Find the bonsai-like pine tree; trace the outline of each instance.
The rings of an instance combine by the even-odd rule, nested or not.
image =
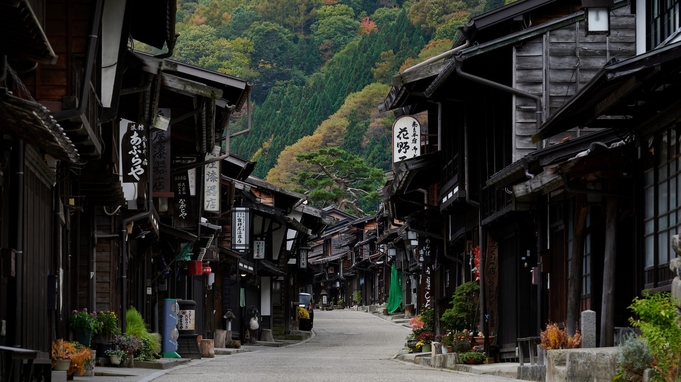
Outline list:
[[[375,212],[379,198],[378,190],[386,181],[383,173],[380,169],[369,167],[362,158],[356,155],[350,154],[339,148],[333,147],[321,149],[315,152],[298,154],[296,157],[297,161],[313,165],[319,172],[303,171],[298,174],[295,179],[301,186],[297,191],[307,194],[314,205],[322,208],[331,205],[336,205],[339,209],[350,211],[355,215],[360,217]]]

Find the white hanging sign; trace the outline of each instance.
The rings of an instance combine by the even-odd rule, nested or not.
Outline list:
[[[417,157],[421,155],[421,127],[419,122],[414,117],[408,116],[402,116],[395,120],[393,127],[393,163]]]

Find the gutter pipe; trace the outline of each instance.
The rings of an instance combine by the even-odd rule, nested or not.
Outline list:
[[[19,139],[17,151],[17,161],[20,166],[15,173],[16,177],[17,200],[15,205],[17,206],[16,237],[16,241],[15,245],[16,251],[15,265],[16,269],[16,305],[14,313],[15,321],[15,325],[14,342],[16,346],[22,347],[22,335],[23,331],[22,326],[24,324],[23,315],[23,283],[24,279],[23,274],[23,263],[24,217],[24,189],[25,177],[24,173],[25,163],[25,142]]]
[[[535,113],[539,115],[536,120],[537,130],[538,132],[543,119],[543,113],[541,107],[541,98],[538,96],[493,81],[467,73],[462,71],[463,60],[457,59],[455,64],[456,66],[456,73],[461,77],[493,88],[499,90],[521,97],[528,98],[534,100],[536,105],[536,109]]]

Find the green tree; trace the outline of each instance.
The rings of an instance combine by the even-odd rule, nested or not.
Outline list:
[[[299,154],[295,157],[297,161],[317,166],[318,172],[302,172],[297,175],[296,180],[301,186],[303,191],[308,194],[313,204],[322,207],[334,205],[343,210],[348,210],[361,217],[374,212],[368,209],[380,200],[378,190],[385,182],[385,178],[381,170],[369,167],[362,158],[356,155],[349,154],[343,150],[336,148],[325,148],[315,152]]]

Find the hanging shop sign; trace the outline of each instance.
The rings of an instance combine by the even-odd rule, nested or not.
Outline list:
[[[128,123],[126,132],[123,134],[122,143],[123,183],[129,183],[142,182],[147,179],[147,138],[146,129],[144,125],[133,123]]]
[[[204,194],[204,211],[209,212],[220,212],[220,161],[214,161],[204,166],[204,186],[203,190]],[[211,153],[207,153],[204,160],[208,161],[217,157]]]
[[[256,239],[255,241],[254,239],[253,257],[254,259],[263,260],[265,259],[265,240],[261,239]]]
[[[192,222],[191,204],[189,186],[189,177],[188,172],[183,171],[173,176],[174,196],[174,217],[177,222]],[[187,226],[187,224],[179,224],[178,226]]]
[[[250,210],[245,207],[234,207],[232,213],[232,250],[240,252],[246,252],[249,250],[250,232]]]
[[[421,155],[421,127],[419,122],[414,117],[408,116],[403,116],[395,120],[393,127],[393,163],[417,157]]]
[[[151,157],[152,155],[153,192],[158,193],[165,193],[170,192],[171,187],[170,176],[170,165],[171,159],[170,154],[170,126],[166,125],[166,130],[155,128],[151,129]],[[169,119],[170,109],[159,109],[159,118],[163,116]]]

